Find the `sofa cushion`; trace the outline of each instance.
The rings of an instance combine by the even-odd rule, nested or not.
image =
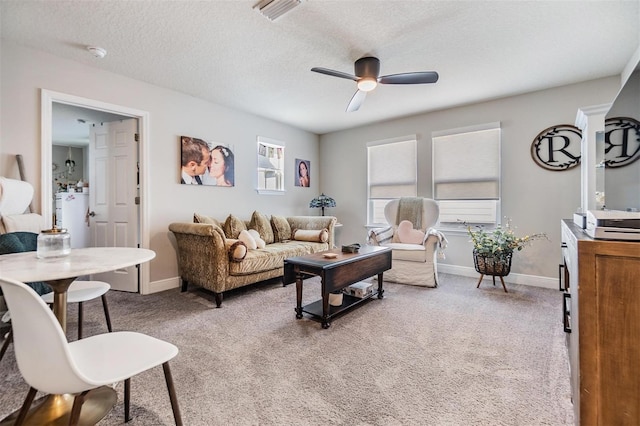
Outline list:
[[[320,243],[296,241],[289,241],[285,243],[275,243],[266,245],[265,249],[259,250],[249,250],[246,256],[242,262],[231,262],[229,265],[229,275],[248,275],[276,269],[283,268],[285,259],[291,257],[300,256],[312,253],[323,251],[328,249],[328,243]]]
[[[270,244],[274,242],[274,236],[272,228],[269,219],[264,215],[258,212],[259,211],[254,211],[250,221],[249,228],[255,230],[260,234],[260,238],[264,240],[266,244]]]
[[[428,253],[424,245],[418,244],[391,243],[384,245],[392,249],[392,260],[402,260],[418,262],[426,262]]]
[[[327,229],[322,229],[320,230],[296,230],[293,234],[293,239],[299,241],[316,242],[327,243],[329,236]]]
[[[225,242],[229,257],[230,262],[239,262],[243,260],[246,256],[247,252],[247,247],[244,242],[234,239],[226,239]]]
[[[240,232],[246,229],[245,223],[234,215],[230,214],[225,221],[223,229],[225,234],[225,237],[228,238],[238,239]]]
[[[218,220],[209,216],[202,215],[197,213],[194,213],[193,222],[196,223],[212,224],[217,226],[221,226]]]
[[[285,217],[281,216],[271,215],[271,224],[274,235],[274,242],[282,242],[291,239],[291,228],[289,223]]]
[[[248,232],[255,241],[258,249],[264,249],[266,245],[265,241],[261,238],[259,232],[254,229],[249,229]]]
[[[248,231],[249,230],[242,230],[238,236],[238,239],[244,243],[249,250],[255,250],[258,248],[257,243],[255,239]]]

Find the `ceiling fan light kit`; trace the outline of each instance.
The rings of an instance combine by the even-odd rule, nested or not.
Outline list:
[[[366,92],[374,90],[377,86],[377,80],[376,80],[372,78],[362,78],[357,82],[357,86],[359,90]]]
[[[313,67],[311,71],[335,77],[356,81],[358,89],[352,98],[346,110],[348,112],[357,111],[364,101],[367,92],[374,90],[378,84],[427,84],[437,82],[439,76],[437,72],[433,71],[413,72],[379,76],[380,68],[380,62],[378,58],[372,57],[364,57],[357,60],[354,64],[354,69],[355,75],[320,67]]]

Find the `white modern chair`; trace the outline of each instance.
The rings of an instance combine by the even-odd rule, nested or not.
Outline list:
[[[178,354],[178,348],[172,344],[140,333],[130,332],[114,332],[95,335],[69,343],[57,319],[38,294],[28,286],[20,282],[0,277],[0,284],[8,307],[12,314],[13,337],[17,364],[24,379],[31,387],[17,418],[15,424],[22,424],[38,390],[49,394],[80,394],[75,397],[69,424],[77,424],[85,395],[90,390],[124,380],[125,384],[124,394],[125,422],[129,422],[130,377],[162,364],[176,426],[182,425],[175,389],[168,362]]]
[[[420,218],[415,217],[410,218],[399,216],[399,208],[401,199],[396,199],[387,203],[384,210],[385,218],[389,226],[384,228],[374,229],[369,232],[368,244],[386,246],[392,248],[392,269],[384,272],[384,280],[398,283],[429,287],[437,287],[438,283],[437,264],[437,256],[438,248],[443,249],[446,245],[446,239],[443,234],[433,228],[439,219],[439,207],[436,201],[426,198],[416,198],[421,203]],[[422,244],[409,244],[400,242],[396,233],[400,220],[409,218],[413,225],[420,223],[420,230],[426,234]]]
[[[78,303],[78,340],[83,338],[83,302],[92,300],[101,297],[108,331],[112,333],[112,327],[107,303],[106,294],[110,289],[110,284],[100,281],[74,281],[69,287],[67,293],[67,303]],[[47,304],[52,305],[54,300],[54,293],[50,292],[40,296]]]

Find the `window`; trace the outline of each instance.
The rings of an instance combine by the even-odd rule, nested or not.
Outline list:
[[[280,194],[284,192],[284,143],[261,137],[257,137],[257,180],[257,189],[260,194],[273,194],[278,193]]]
[[[433,133],[433,154],[433,197],[440,205],[440,223],[456,223],[460,221],[471,223],[495,224],[500,216],[500,123],[490,123],[484,125]]]
[[[368,143],[367,145],[368,167],[368,225],[385,225],[384,208],[389,201],[405,196],[416,196],[417,192],[417,143],[415,135]]]

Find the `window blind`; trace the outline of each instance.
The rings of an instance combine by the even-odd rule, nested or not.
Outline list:
[[[500,128],[481,130],[433,137],[433,167],[434,199],[443,200],[500,199]]]
[[[416,166],[416,139],[412,140],[368,146],[368,164],[369,198],[373,199],[388,198],[398,198],[404,196],[416,196],[417,173]]]

